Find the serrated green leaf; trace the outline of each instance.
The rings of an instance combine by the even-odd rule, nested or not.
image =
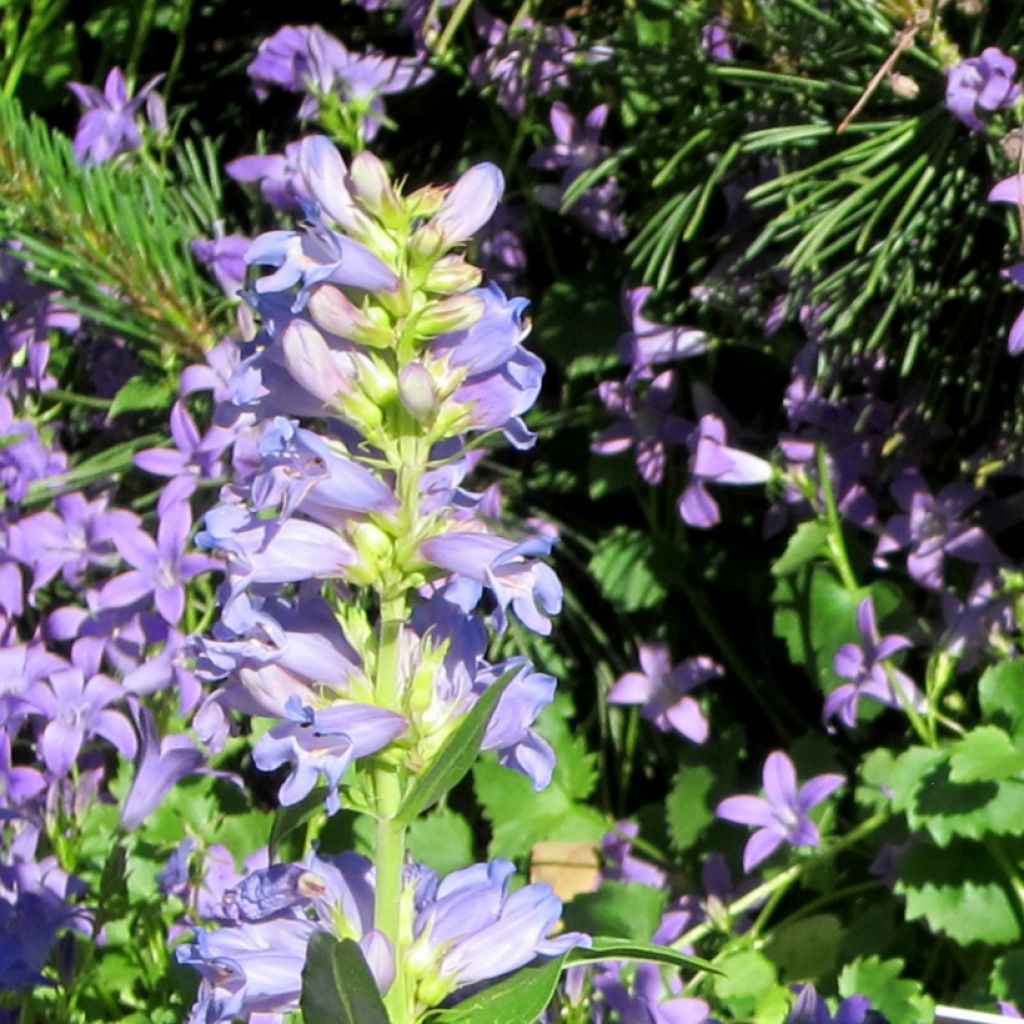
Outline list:
[[[990,993],[997,998],[1011,1001],[1019,1005],[1024,1004],[1024,949],[1019,948],[1010,951],[996,960],[989,977]]]
[[[981,709],[986,719],[1008,731],[1011,735],[1020,737],[1024,732],[1024,658],[1000,662],[987,668],[981,676],[978,686]]]
[[[175,396],[175,392],[167,378],[153,378],[137,375],[130,379],[119,389],[112,402],[108,414],[110,420],[128,411],[156,409],[169,407]]]
[[[409,827],[408,844],[414,860],[427,865],[442,876],[465,867],[474,862],[474,842],[472,829],[464,817],[449,808],[441,808],[429,815],[415,820]]]
[[[667,892],[642,883],[605,881],[596,892],[579,894],[564,907],[563,918],[567,928],[590,934],[599,934],[643,943],[656,931],[667,900]]]
[[[807,982],[827,975],[835,969],[843,936],[843,926],[839,918],[828,914],[815,914],[783,925],[775,931],[765,950],[769,958],[778,966],[782,981],[786,983]]]
[[[858,803],[873,809],[880,809],[890,803],[893,790],[892,776],[896,762],[896,757],[893,752],[885,748],[876,748],[863,758],[860,768],[860,778],[863,784],[856,786],[855,797]]]
[[[919,1024],[932,1018],[934,1004],[923,992],[921,982],[900,978],[905,964],[902,959],[884,960],[876,956],[856,960],[845,967],[839,977],[838,986],[840,995],[844,998],[857,994],[866,996],[874,1007],[887,1017],[891,1024]]]
[[[818,556],[824,549],[829,532],[829,527],[818,519],[799,524],[788,542],[785,551],[773,565],[770,571],[777,576],[784,576],[796,571]]]
[[[722,976],[714,978],[714,993],[734,1016],[741,1018],[750,1018],[760,999],[777,984],[777,968],[763,953],[752,950],[744,950],[724,956],[716,961],[716,966],[722,970]]]
[[[710,795],[716,783],[715,773],[705,765],[683,765],[674,778],[672,787],[665,801],[665,818],[671,842],[676,850],[683,851],[690,848],[697,840],[704,829],[714,818],[714,810],[711,804]]]
[[[310,941],[302,974],[301,1010],[305,1024],[389,1024],[389,1019],[376,984],[358,944],[349,939],[339,940],[325,931],[315,931]]]
[[[1015,748],[1009,736],[996,726],[984,725],[977,727],[953,744],[950,760],[950,777],[953,782],[966,783],[981,781],[998,781],[1012,778],[1024,772],[1024,754]]]
[[[396,818],[399,822],[409,824],[442,798],[470,771],[476,759],[491,716],[498,702],[515,675],[515,670],[510,670],[500,679],[488,686],[427,767],[418,777],[416,782],[405,798]]]
[[[629,527],[618,526],[600,541],[589,563],[589,571],[607,599],[623,611],[632,612],[653,607],[664,599],[666,591],[655,569],[655,546],[649,535]]]
[[[1007,945],[1021,940],[1021,927],[1016,904],[1003,873],[996,863],[978,844],[957,839],[941,850],[927,844],[913,846],[899,862],[899,877],[894,890],[906,898],[906,915],[909,920],[924,918],[933,931],[947,935],[962,946],[977,942],[993,945]]]

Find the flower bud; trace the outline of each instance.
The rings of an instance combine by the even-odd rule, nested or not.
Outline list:
[[[281,343],[286,366],[291,375],[303,388],[326,404],[335,405],[340,393],[350,390],[350,381],[338,368],[333,359],[331,351],[322,335],[313,326],[304,320],[296,319],[289,324],[283,335]]]
[[[383,408],[394,401],[397,388],[396,378],[392,370],[381,360],[369,354],[364,353],[355,357],[355,364],[357,368],[359,386],[367,397]]]
[[[442,294],[449,294],[467,291],[479,286],[483,278],[483,271],[469,263],[460,255],[453,254],[444,257],[436,262],[424,281],[424,287],[426,291]]]
[[[437,405],[437,394],[434,382],[429,372],[420,362],[410,362],[400,372],[398,378],[398,391],[400,400],[404,408],[419,422],[425,422],[432,417]]]
[[[432,337],[439,334],[466,329],[481,319],[485,310],[485,305],[481,297],[469,295],[455,295],[426,305],[416,321],[417,334],[422,337]]]
[[[410,217],[432,217],[441,207],[448,192],[444,187],[433,185],[427,185],[417,190],[405,198],[405,205],[407,213]]]
[[[366,520],[351,526],[350,537],[357,556],[355,564],[346,568],[346,573],[349,578],[364,585],[373,585],[379,581],[384,570],[390,565],[393,548],[392,541],[384,531]]]
[[[354,158],[350,168],[350,179],[356,196],[366,208],[379,215],[384,214],[390,218],[402,212],[402,208],[388,175],[386,168],[381,160],[368,151],[364,150]]]
[[[331,334],[350,339],[367,346],[379,348],[388,347],[392,341],[392,331],[384,325],[374,322],[339,289],[331,284],[321,284],[312,291],[307,302],[307,311],[316,325]]]
[[[429,225],[440,233],[445,247],[468,240],[491,218],[504,190],[504,178],[500,169],[492,163],[482,163],[468,169],[452,187],[441,208]]]

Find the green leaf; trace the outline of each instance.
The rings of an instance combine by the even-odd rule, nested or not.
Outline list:
[[[958,839],[942,850],[926,844],[915,846],[899,861],[899,878],[894,890],[906,898],[906,917],[910,920],[924,918],[933,931],[945,934],[961,945],[977,942],[993,945],[1005,945],[1019,941],[1022,935],[1018,908],[1001,869],[979,844]]]
[[[646,533],[624,526],[617,526],[600,541],[589,563],[589,571],[607,599],[623,611],[632,612],[656,606],[665,598],[666,590],[656,571],[656,554],[654,542]]]
[[[137,374],[128,380],[118,391],[113,400],[108,413],[108,418],[112,420],[121,414],[128,411],[165,408],[172,403],[175,393],[167,378],[156,379]]]
[[[545,290],[537,311],[534,343],[541,357],[565,369],[570,379],[605,371],[616,363],[615,344],[621,329],[621,316],[616,295],[591,275],[582,275],[566,280],[557,281]]]
[[[323,811],[327,791],[325,786],[317,786],[298,803],[280,808],[275,812],[268,842],[268,854],[270,863],[274,863],[280,844],[293,832],[311,820],[314,816]]]
[[[389,1019],[376,984],[358,945],[350,939],[339,940],[326,932],[316,931],[311,938],[302,975],[301,1009],[305,1024],[389,1024]]]
[[[695,843],[707,825],[715,819],[710,796],[716,782],[716,775],[707,765],[683,765],[674,778],[672,787],[665,801],[665,817],[670,839],[676,850],[685,851]]]
[[[533,1024],[548,1006],[554,995],[566,956],[538,959],[509,976],[461,1001],[454,1008],[433,1012],[426,1019],[432,1024]]]
[[[1021,736],[1024,731],[1024,658],[1001,662],[986,669],[979,681],[979,698],[982,711],[986,719],[1005,729],[1014,736]]]
[[[579,894],[564,907],[563,918],[567,928],[591,934],[599,934],[643,943],[656,931],[667,900],[667,892],[641,883],[605,881],[596,892]]]
[[[415,861],[425,864],[443,876],[474,863],[473,831],[464,817],[446,806],[425,817],[416,819],[409,827],[408,844]]]
[[[827,975],[833,971],[836,965],[843,936],[843,926],[838,917],[827,914],[815,914],[783,925],[775,932],[765,951],[769,958],[778,966],[783,983],[807,982]]]
[[[717,975],[724,973],[710,962],[697,957],[681,953],[669,947],[652,944],[648,942],[624,942],[620,939],[602,936],[593,938],[591,947],[578,946],[571,949],[567,956],[565,966],[584,962],[618,960],[636,960],[646,962],[661,963],[684,968],[689,968]]]
[[[996,960],[989,977],[989,982],[992,995],[1000,999],[1012,1001],[1019,1005],[1024,1004],[1024,949],[1018,948],[1010,951]]]
[[[754,1012],[760,999],[778,983],[776,966],[762,953],[752,950],[744,950],[721,957],[716,964],[722,971],[722,976],[714,979],[714,993],[732,1014],[740,1018],[749,1018]]]
[[[915,1024],[932,1019],[934,1006],[932,1000],[923,994],[922,985],[917,981],[900,978],[905,963],[902,959],[883,960],[878,955],[854,961],[843,969],[838,980],[839,993],[844,999],[859,993],[870,999],[873,1007],[878,1010],[893,1024]]]
[[[859,804],[878,811],[890,803],[893,788],[892,775],[897,759],[891,750],[880,747],[871,751],[861,762],[860,775],[862,782],[855,790],[855,798]]]
[[[812,520],[800,524],[789,539],[785,551],[773,565],[771,571],[776,577],[790,574],[801,568],[820,554],[824,549],[829,532],[828,525],[818,520]]]
[[[950,777],[953,782],[968,783],[979,781],[998,781],[1011,778],[1024,772],[1024,754],[1015,748],[1009,736],[996,726],[981,725],[953,744],[950,762]]]
[[[515,674],[515,670],[511,670],[503,677],[488,687],[453,732],[433,760],[419,776],[404,801],[396,819],[407,825],[443,797],[470,771],[476,759],[493,710]]]

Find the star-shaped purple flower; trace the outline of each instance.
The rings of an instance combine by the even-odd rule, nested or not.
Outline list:
[[[116,66],[108,73],[102,92],[91,86],[76,82],[69,82],[68,86],[84,106],[85,111],[77,127],[73,145],[76,163],[102,163],[119,153],[138,149],[142,142],[136,118],[139,110],[151,92],[164,76],[159,75],[151,79],[133,98],[129,98],[123,73]]]
[[[766,859],[784,842],[794,846],[817,846],[821,843],[818,830],[807,813],[846,781],[842,775],[830,773],[814,777],[798,789],[796,772],[792,760],[781,750],[768,755],[763,768],[763,783],[765,798],[744,795],[726,798],[717,806],[717,817],[740,824],[758,826],[757,830],[746,843],[743,860],[744,871],[749,872]]]

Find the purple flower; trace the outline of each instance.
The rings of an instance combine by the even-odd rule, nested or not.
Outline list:
[[[165,508],[159,522],[156,541],[143,531],[137,530],[117,534],[112,538],[121,556],[135,568],[107,582],[98,595],[97,607],[103,609],[131,605],[150,594],[160,615],[172,626],[180,621],[185,605],[184,583],[200,573],[222,567],[218,561],[200,553],[185,554],[185,549],[192,524],[191,511],[186,501],[174,501]]]
[[[205,764],[205,758],[186,735],[171,735],[160,738],[157,734],[152,712],[146,707],[136,705],[133,709],[140,739],[139,758],[135,775],[121,810],[121,826],[130,830],[139,826],[157,806],[167,793],[178,781],[200,770]]]
[[[837,715],[844,725],[852,728],[856,723],[857,706],[861,697],[869,697],[889,707],[901,708],[908,704],[919,712],[926,708],[927,702],[909,677],[894,666],[885,664],[895,653],[913,646],[908,638],[897,635],[880,636],[876,621],[872,597],[868,596],[861,601],[857,613],[857,626],[862,638],[861,645],[849,643],[842,645],[836,653],[833,664],[835,673],[850,682],[839,686],[828,695],[824,703],[823,722]]]
[[[486,586],[492,591],[498,604],[500,620],[510,605],[523,625],[537,633],[548,635],[551,631],[551,624],[547,616],[557,614],[561,609],[562,587],[553,570],[545,564],[535,560],[535,556],[548,554],[553,546],[550,538],[534,537],[518,543],[496,535],[476,531],[456,530],[427,540],[420,545],[420,552],[429,562],[476,584],[475,596],[469,603],[474,606],[479,597],[481,587]]]
[[[721,521],[717,503],[707,490],[705,483],[744,485],[764,483],[771,478],[772,470],[768,462],[750,453],[726,446],[726,424],[717,416],[709,414],[703,416],[688,442],[691,447],[690,480],[678,503],[679,514],[685,523],[696,528],[709,528]]]
[[[498,103],[513,119],[522,116],[527,98],[542,96],[555,87],[569,85],[568,66],[575,55],[576,37],[568,27],[537,25],[530,17],[520,18],[514,30],[505,22],[489,14],[480,4],[474,6],[474,18],[478,33],[488,45],[488,49],[474,58],[470,65],[470,77],[479,88],[493,82],[497,84]]]
[[[119,153],[138,149],[143,142],[136,122],[138,111],[151,91],[164,76],[159,75],[150,80],[134,98],[129,99],[123,74],[119,68],[113,67],[107,76],[102,93],[94,87],[71,81],[68,86],[83,105],[86,111],[79,122],[73,144],[74,156],[77,163],[102,163]]]
[[[134,456],[133,461],[139,468],[156,475],[172,478],[209,479],[219,476],[222,471],[222,457],[234,439],[234,431],[215,425],[204,435],[200,435],[197,426],[182,402],[178,400],[172,408],[169,419],[170,433],[176,447],[143,449]]]
[[[824,1000],[820,997],[812,984],[806,984],[800,990],[785,1024],[864,1024],[871,1004],[866,997],[858,995],[851,996],[842,1001],[834,1016],[830,1013]]]
[[[404,733],[409,725],[402,716],[382,708],[353,702],[338,703],[318,710],[300,704],[293,696],[285,705],[290,721],[274,726],[258,740],[253,749],[253,760],[261,770],[269,771],[285,764],[290,764],[291,772],[278,792],[281,805],[289,806],[299,802],[313,789],[322,774],[328,787],[326,803],[329,813],[335,813],[340,807],[337,790],[343,776],[353,761],[377,752]]]
[[[666,872],[652,864],[634,856],[632,852],[633,841],[639,833],[639,825],[630,821],[621,821],[616,823],[614,831],[605,834],[601,841],[600,849],[603,862],[602,877],[609,880],[638,883],[661,889],[665,885],[667,878]]]
[[[749,872],[768,857],[784,842],[794,846],[819,846],[820,838],[817,828],[808,816],[808,811],[825,799],[846,780],[842,775],[829,773],[814,777],[798,789],[795,768],[789,757],[781,750],[768,755],[763,768],[763,784],[766,797],[737,796],[724,799],[716,809],[717,816],[736,823],[757,826],[757,830],[746,843],[743,860],[744,871]]]
[[[108,709],[110,705],[123,697],[123,687],[98,670],[103,646],[88,640],[79,640],[73,645],[71,665],[50,672],[45,682],[35,682],[24,695],[25,702],[30,705],[34,713],[42,715],[48,720],[42,731],[39,742],[40,752],[49,770],[56,776],[66,775],[76,759],[87,736],[98,735],[108,740],[126,757],[133,757],[137,748],[135,733],[126,717],[121,712]]]
[[[245,283],[246,269],[244,255],[251,242],[249,238],[239,235],[225,235],[222,220],[214,223],[215,239],[196,239],[190,243],[193,254],[203,264],[210,267],[222,291],[228,296],[234,298]]]
[[[651,963],[643,963],[637,966],[631,985],[627,987],[620,971],[614,968],[603,971],[595,980],[595,987],[609,1007],[617,1013],[617,1020],[639,1024],[713,1024],[709,1017],[710,1007],[704,1000],[682,995],[682,983],[676,973],[667,983],[658,965]]]
[[[646,286],[625,290],[623,297],[623,309],[631,325],[631,329],[619,338],[619,354],[622,362],[630,365],[629,379],[653,377],[652,366],[698,355],[707,350],[708,342],[706,334],[698,330],[682,327],[671,327],[655,323],[643,316],[641,310],[654,289]]]
[[[299,209],[301,200],[311,200],[298,164],[298,157],[302,141],[297,141],[286,144],[283,154],[256,154],[239,157],[225,165],[225,171],[238,182],[258,182],[264,199],[277,209],[286,210]]]
[[[999,561],[999,554],[990,538],[980,527],[967,525],[961,520],[984,496],[969,484],[957,481],[942,488],[936,495],[932,495],[920,474],[912,470],[900,475],[892,484],[891,491],[902,513],[890,518],[875,548],[875,565],[881,568],[888,568],[887,555],[908,547],[907,567],[910,574],[921,586],[938,591],[944,586],[944,559],[948,555],[980,565],[993,565]]]
[[[670,411],[677,391],[675,371],[667,370],[651,381],[646,393],[640,398],[635,382],[603,381],[598,388],[598,394],[608,410],[619,417],[611,426],[602,431],[591,445],[591,450],[602,455],[618,454],[634,447],[637,468],[646,484],[657,485],[663,480],[669,447],[686,444],[692,432],[692,426]]]
[[[1012,104],[1021,93],[1021,89],[1012,81],[1018,69],[1014,60],[995,47],[988,47],[977,57],[967,58],[947,70],[946,106],[959,120],[973,130],[982,132],[984,124],[975,112],[977,107],[990,111],[1006,108]]]
[[[700,49],[713,61],[717,62],[732,61],[735,56],[735,48],[731,33],[732,26],[730,20],[722,15],[711,20],[702,27],[700,35]]]
[[[669,650],[666,644],[641,644],[639,656],[643,672],[626,673],[614,685],[606,697],[610,704],[641,704],[643,716],[654,723],[664,732],[674,730],[696,743],[703,743],[708,737],[708,724],[698,703],[688,695],[693,688],[710,679],[722,676],[725,671],[708,657],[690,658],[671,668]]]
[[[416,915],[413,926],[414,941],[406,953],[406,971],[420,976],[417,997],[424,1006],[436,1005],[453,989],[502,976],[532,961],[537,956],[556,956],[577,945],[589,945],[589,938],[578,933],[563,933],[551,938],[546,938],[561,917],[562,904],[547,883],[529,884],[509,894],[508,883],[515,870],[510,861],[499,859],[489,864],[478,864],[448,875],[438,884],[432,873],[423,868],[416,890]]]

